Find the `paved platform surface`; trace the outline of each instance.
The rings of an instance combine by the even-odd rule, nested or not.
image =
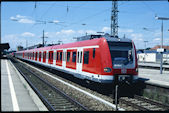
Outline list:
[[[4,111],[44,111],[48,110],[46,108],[41,101],[36,98],[39,98],[34,96],[37,96],[33,91],[25,82],[22,76],[22,79],[21,76],[15,69],[10,61],[10,60],[5,59],[1,59],[1,110]]]
[[[141,66],[149,66],[156,67],[160,67],[160,63],[150,63],[144,62],[146,63],[142,62],[139,62],[138,65]],[[169,68],[169,64],[163,64],[164,69],[165,68]]]
[[[160,74],[160,70],[150,69],[141,68],[137,69],[139,70],[139,78],[145,80],[145,82],[152,84],[154,84],[169,88],[169,71],[163,71],[163,74]]]

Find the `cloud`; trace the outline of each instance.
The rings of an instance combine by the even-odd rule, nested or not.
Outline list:
[[[136,39],[144,37],[143,36],[143,34],[139,33],[132,33],[131,36],[132,37]]]
[[[143,37],[142,39],[143,35],[140,33],[132,33],[131,35],[132,39],[134,42],[138,42],[143,41]]]
[[[93,30],[86,30],[85,32],[88,34],[95,34],[97,32]]]
[[[62,30],[58,32],[56,32],[56,35],[68,35],[76,33],[75,32],[75,31],[71,29],[69,30]]]
[[[45,40],[49,41],[46,43],[52,43],[50,42],[55,43],[59,42],[57,41],[59,40],[64,42],[62,43],[70,43],[75,41],[74,37],[78,37],[86,35],[86,31],[88,35],[89,34],[94,34],[97,32],[93,30],[77,30],[70,29],[66,30],[61,30],[57,32],[45,32],[45,36],[46,36],[49,38]]]
[[[131,29],[123,29],[119,28],[119,32],[133,33],[132,32],[134,31]]]
[[[77,33],[80,34],[84,34],[86,32],[83,30],[78,30]]]
[[[162,39],[158,38],[156,38],[152,41],[160,41]]]
[[[123,33],[132,33],[134,31],[131,29],[123,29],[119,28],[118,30],[119,34],[120,32]],[[111,28],[110,30],[110,27],[103,27],[101,31],[107,33],[105,32],[110,32]]]
[[[29,20],[27,16],[22,16],[18,14],[18,15],[15,16],[17,17],[13,17],[13,16],[9,18],[14,21],[18,21],[20,23],[25,23],[32,24],[36,22],[30,19]]]
[[[22,38],[17,34],[10,34],[6,35],[1,38],[3,44],[4,43],[9,43],[10,47],[10,49],[15,50],[16,50],[16,46],[20,45],[24,46],[22,45],[25,45],[26,40]]]
[[[61,21],[55,20],[54,19],[53,23],[59,23]]]
[[[17,21],[20,23],[28,23],[32,24],[36,22],[35,21],[28,19],[21,19]]]
[[[64,34],[71,34],[75,33],[75,31],[70,29],[71,30],[61,30],[61,32],[59,33]]]
[[[89,34],[95,34],[97,32],[93,30],[79,30],[75,32],[78,34],[76,35],[85,35],[86,33]]]
[[[162,33],[158,30],[156,30],[154,34],[153,32],[154,37],[159,37],[161,34]]]
[[[26,18],[26,16],[22,16],[18,14],[17,16],[16,14],[16,18]]]
[[[21,34],[21,36],[26,37],[34,37],[36,35],[34,34],[29,32],[25,32]]]
[[[12,17],[9,18],[12,20],[17,21],[17,18],[16,18],[12,16]]]
[[[110,32],[110,27],[103,27],[101,31],[105,33],[108,32]]]

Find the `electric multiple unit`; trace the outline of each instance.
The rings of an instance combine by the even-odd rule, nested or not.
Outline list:
[[[113,38],[109,36],[105,35],[96,36],[94,35],[89,35],[89,39],[76,42],[67,44],[50,46],[46,47],[38,48],[29,50],[19,51],[15,53],[15,57],[42,65],[50,68],[65,72],[71,74],[76,77],[83,79],[97,82],[102,83],[112,83],[116,80],[121,81],[126,81],[133,82],[137,80],[138,78],[138,68],[136,50],[135,46],[132,40],[128,39]]]

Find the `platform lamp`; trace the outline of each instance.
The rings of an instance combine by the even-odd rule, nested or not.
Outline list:
[[[161,56],[160,60],[161,58],[160,69],[160,74],[162,74],[162,70],[163,60],[163,51],[164,53],[163,44],[163,20],[169,20],[169,18],[163,17],[159,17],[155,16],[155,19],[160,20],[162,20],[161,31],[161,47],[160,50]]]

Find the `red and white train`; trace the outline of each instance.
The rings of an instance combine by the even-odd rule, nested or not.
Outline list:
[[[137,81],[138,77],[138,68],[136,50],[135,46],[132,40],[128,39],[112,38],[111,36],[107,35],[90,35],[88,36],[89,40],[84,40],[72,43],[67,44],[50,46],[46,47],[39,48],[27,50],[15,52],[15,57],[42,65],[51,68],[71,74],[75,76],[76,77],[83,79],[97,82],[102,83],[111,83],[115,81],[116,76],[116,80],[131,81],[129,82]]]

